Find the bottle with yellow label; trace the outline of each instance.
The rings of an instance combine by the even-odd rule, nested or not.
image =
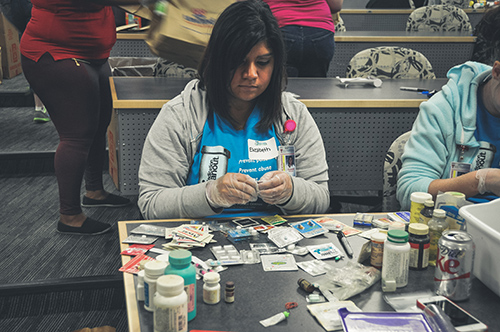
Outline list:
[[[428,222],[430,240],[429,253],[429,265],[436,266],[437,253],[438,249],[438,242],[443,232],[449,229],[449,225],[446,219],[446,211],[439,209],[435,209],[433,213],[433,218]]]
[[[421,211],[420,214],[419,223],[425,224],[427,225],[431,218],[432,218],[434,209],[434,202],[431,198],[431,200],[426,200],[424,203],[424,207]]]

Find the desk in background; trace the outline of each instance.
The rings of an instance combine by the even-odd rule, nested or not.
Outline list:
[[[340,15],[344,22],[347,31],[406,31],[406,24],[409,16],[414,9],[365,9],[364,6],[357,9],[342,9]],[[469,18],[472,27],[474,28],[481,19],[486,11],[485,9],[464,9]],[[345,1],[344,4],[350,3],[352,1]]]
[[[328,76],[333,77],[339,76],[345,78],[347,66],[352,57],[360,51],[369,48],[381,46],[395,46],[409,48],[420,52],[430,61],[437,78],[445,78],[447,73],[450,68],[456,65],[461,64],[471,59],[476,38],[469,33],[453,32],[446,33],[434,32],[416,32],[394,31],[348,31],[335,34],[335,53],[329,67]]]
[[[470,33],[452,32],[445,33],[433,32],[377,31],[348,31],[336,33],[335,39],[336,43],[335,52],[328,73],[328,77],[345,77],[348,63],[355,54],[364,49],[380,46],[397,46],[411,48],[424,54],[432,65],[437,78],[445,78],[448,70],[455,65],[468,61],[472,56],[475,39]],[[111,57],[154,57],[144,40],[146,35],[142,33],[119,33],[117,41],[111,52]]]
[[[425,80],[385,80],[381,88],[353,85],[345,89],[336,78],[289,78],[287,90],[300,96],[297,98],[307,106],[318,126],[324,142],[329,168],[329,188],[332,195],[343,195],[347,191],[382,191],[384,157],[391,143],[401,134],[411,129],[421,102],[427,99],[423,94],[399,90],[400,86],[410,86],[438,90],[446,83],[447,79]],[[161,107],[167,101],[181,92],[188,79],[180,79],[144,77],[112,77],[111,82],[114,112],[108,135],[110,154],[110,172],[118,189],[124,194],[134,195],[138,193],[138,171],[144,140]]]
[[[252,332],[273,330],[290,332],[325,331],[307,310],[306,293],[298,288],[297,281],[301,277],[311,282],[319,281],[323,276],[313,277],[302,270],[281,272],[264,272],[260,263],[258,264],[231,266],[225,271],[220,272],[221,285],[230,280],[235,282],[235,302],[229,305],[223,301],[215,305],[204,304],[202,298],[202,280],[197,280],[197,316],[189,324],[188,329]],[[470,300],[458,304],[491,328],[491,332],[500,325],[500,298],[493,293],[478,279],[474,279]],[[144,310],[143,303],[136,300],[134,276],[124,272],[124,282],[128,320],[130,332],[146,332],[153,331],[153,314]],[[383,300],[380,281],[370,288],[349,299],[364,311],[395,311]],[[410,270],[408,286],[397,289],[396,293],[388,294],[402,294],[421,291],[433,291],[434,268],[430,266],[427,270],[417,271]],[[122,221],[118,223],[120,243],[129,235],[131,230],[143,223],[172,227],[191,222],[188,220],[152,220],[148,221]],[[285,302],[298,302],[298,307],[290,310],[290,316],[286,321],[265,329],[258,321],[285,310],[284,306]],[[352,236],[347,238],[354,250],[355,255],[353,259],[344,258],[342,261],[324,260],[335,268],[344,266],[349,262],[356,262],[362,245],[368,241],[358,236]],[[309,239],[302,239],[298,245],[303,246],[331,242],[343,252],[342,248],[333,232]],[[204,248],[191,250],[193,255],[203,260],[214,259],[209,248],[213,243]],[[331,217],[348,225],[352,225],[354,214],[331,215]],[[218,232],[214,232],[218,245],[232,244]],[[286,218],[291,221],[302,220],[320,216],[295,216]],[[312,260],[311,254],[303,256],[294,256],[297,262]],[[248,242],[236,244],[238,250],[250,250]],[[154,245],[160,249],[164,239],[158,239]],[[266,242],[267,236],[261,234],[258,242]],[[122,256],[123,265],[131,259],[127,256]],[[121,244],[121,250],[125,249],[129,245]],[[378,214],[380,218],[386,214]]]

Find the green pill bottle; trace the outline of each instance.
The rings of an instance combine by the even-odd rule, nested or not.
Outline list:
[[[191,264],[191,260],[192,256],[191,252],[187,250],[179,249],[181,250],[175,250],[169,253],[169,264],[166,268],[164,274],[167,275],[177,275],[181,276],[184,280],[184,288],[186,293],[188,297],[188,322],[195,318],[196,314],[196,271],[195,267]]]

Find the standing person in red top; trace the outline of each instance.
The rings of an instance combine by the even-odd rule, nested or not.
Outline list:
[[[264,0],[270,7],[279,24],[286,45],[287,55],[287,73],[289,77],[326,77],[330,63],[334,53],[334,39],[335,25],[332,18],[332,14],[340,11],[344,0]]]
[[[54,163],[59,190],[60,206],[60,219],[56,228],[60,233],[93,235],[105,233],[111,229],[111,225],[87,217],[80,206],[93,207],[107,206],[112,207],[124,206],[130,203],[128,199],[108,193],[103,189],[102,172],[106,154],[106,131],[111,118],[112,104],[109,81],[110,69],[107,59],[116,40],[116,28],[112,8],[107,5],[130,4],[137,4],[140,0],[32,0],[33,7],[31,18],[22,37],[20,46],[21,50],[23,71],[30,85],[44,103],[58,132],[60,140],[56,153]],[[80,192],[83,177],[85,180],[86,193],[80,205]]]

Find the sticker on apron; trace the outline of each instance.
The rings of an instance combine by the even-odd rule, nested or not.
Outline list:
[[[275,138],[273,137],[265,141],[260,141],[248,139],[248,155],[249,159],[260,160],[267,160],[276,158],[278,156],[278,152]]]

